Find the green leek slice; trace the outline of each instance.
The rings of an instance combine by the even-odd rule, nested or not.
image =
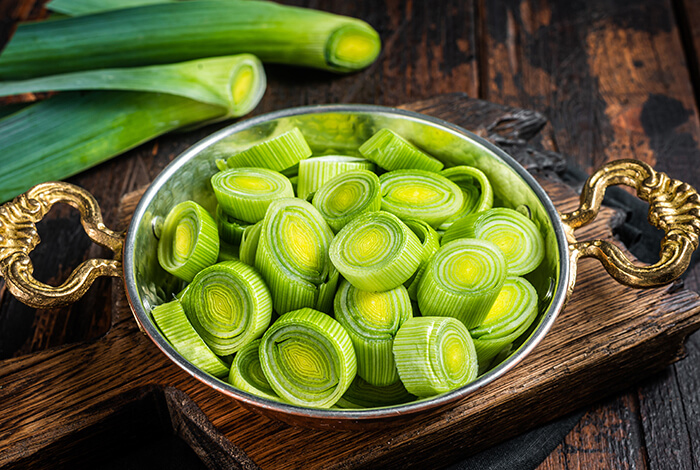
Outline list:
[[[534,222],[519,212],[509,208],[499,207],[479,213],[469,215],[455,223],[443,234],[442,243],[444,244],[456,239],[465,238],[477,238],[487,240],[496,244],[503,251],[508,267],[509,275],[521,276],[532,271],[540,264],[544,257],[544,239]]]
[[[224,356],[234,353],[263,334],[270,322],[272,310],[272,302],[269,290],[260,276],[253,268],[239,261],[226,261],[203,269],[194,279],[185,292],[182,300],[185,311],[195,330],[216,354]]]
[[[413,317],[404,323],[395,337],[393,349],[399,374],[407,391],[419,397],[428,397],[458,388],[474,380],[478,371],[477,356],[473,342],[465,326],[458,320],[448,317]]]
[[[250,54],[237,55],[194,60],[172,64],[92,70],[54,75],[19,81],[10,81],[0,82],[0,96],[51,91],[100,90],[118,90],[169,94],[220,107],[222,117],[242,116],[250,112],[260,102],[266,87],[266,79],[262,64],[258,58]]]
[[[200,58],[249,53],[259,57],[262,61],[320,68],[337,72],[348,72],[366,67],[376,59],[380,49],[380,39],[376,31],[364,21],[315,10],[281,5],[266,1],[214,1],[200,0],[141,6],[63,19],[21,24],[0,57],[0,80],[24,78],[82,70],[169,63]]]
[[[537,316],[538,295],[535,289],[528,281],[520,277],[508,277],[505,282],[494,304],[488,313],[485,319],[478,327],[469,330],[474,341],[479,363],[481,368],[489,363],[499,352],[512,343],[528,329]]]
[[[357,157],[333,155],[327,155],[303,160],[299,162],[297,193],[297,197],[305,199],[320,188],[334,177],[351,170],[374,170],[374,164],[367,160]]]
[[[265,375],[270,385],[280,397],[293,404],[322,408],[328,408],[335,404],[346,391],[356,375],[356,358],[352,343],[347,333],[339,323],[328,315],[309,308],[304,308],[283,314],[264,334],[260,348],[260,361]]]
[[[332,263],[329,263],[329,272],[327,281],[320,285],[319,286],[319,293],[314,309],[332,315],[334,299],[339,279],[339,273]]]
[[[380,177],[382,197],[382,210],[393,213],[400,218],[416,218],[425,221],[435,229],[445,220],[459,212],[463,202],[463,192],[457,185],[448,179],[433,172],[418,170],[396,170],[384,174]]]
[[[376,292],[394,289],[408,280],[419,267],[423,250],[419,239],[402,221],[392,214],[379,211],[366,213],[357,217],[340,230],[330,245],[329,255],[333,264],[343,277],[358,289]]]
[[[255,266],[262,275],[271,290],[275,311],[280,314],[305,307],[314,308],[317,304],[320,285],[326,282],[330,273],[328,254],[328,248],[333,238],[333,232],[319,213],[310,203],[296,198],[286,198],[275,201],[271,204],[263,221],[262,229],[255,259]]]
[[[319,191],[314,195],[312,203],[330,226],[336,233],[354,218],[363,213],[378,211],[381,206],[380,180],[373,172],[366,170],[356,170],[348,171],[333,178],[323,185]]]
[[[221,239],[220,244],[219,254],[217,258],[217,262],[230,261],[240,261],[239,246],[231,244]]]
[[[241,243],[245,230],[250,224],[233,218],[226,214],[220,205],[217,205],[216,214],[217,227],[221,240],[227,243],[238,246]]]
[[[340,285],[335,296],[334,309],[335,318],[346,330],[353,344],[357,358],[357,374],[372,385],[381,387],[390,385],[399,380],[392,350],[395,335],[402,324],[412,316],[411,302],[405,287],[401,285],[391,290],[382,292],[368,292],[356,288],[344,279]]]
[[[422,151],[389,129],[382,129],[377,132],[359,148],[359,152],[368,160],[387,170],[410,169],[426,170],[432,172],[440,171],[444,167],[443,163]]]
[[[397,405],[407,403],[415,400],[418,398],[408,392],[401,381],[399,380],[388,386],[380,387],[372,385],[357,375],[346,392],[336,404],[337,407],[345,409],[357,409],[383,407]]]
[[[446,220],[440,225],[439,229],[443,231],[447,230],[454,222],[470,214],[484,211],[492,208],[493,204],[493,191],[490,182],[485,174],[480,170],[476,168],[467,166],[456,166],[441,171],[440,174],[454,182],[462,189],[464,197],[463,203],[461,208],[457,213]]]
[[[255,259],[260,238],[260,234],[262,233],[263,221],[260,221],[254,225],[250,225],[245,229],[242,237],[239,251],[240,255],[240,260],[250,266],[255,266]]]
[[[502,252],[495,244],[484,240],[472,239],[460,239],[444,245],[434,254],[422,276],[418,289],[417,298],[420,311],[425,316],[447,316],[457,318],[468,328],[474,328],[482,323],[495,301],[505,281],[507,274],[506,262]]]
[[[259,347],[262,342],[260,338],[248,344],[238,351],[233,360],[228,378],[229,383],[241,390],[257,396],[273,400],[279,400],[278,396],[270,386],[262,370],[259,355]]]
[[[287,178],[278,172],[263,168],[234,168],[219,172],[212,176],[211,183],[218,203],[229,216],[254,224],[263,219],[270,203],[281,198],[294,197],[292,185]]]
[[[417,298],[417,292],[420,280],[425,269],[429,261],[433,255],[440,247],[440,239],[438,234],[427,222],[417,219],[403,219],[404,223],[415,233],[422,244],[422,251],[421,262],[415,273],[403,284],[406,286],[410,299],[415,301]]]
[[[308,158],[312,153],[302,133],[298,128],[294,129],[255,145],[243,151],[232,156],[227,159],[227,164],[230,168],[247,167],[260,167],[278,171],[282,171],[295,165],[301,160]]]
[[[192,201],[185,201],[178,204],[170,210],[163,225],[161,236],[158,245],[158,259],[161,267],[170,273],[183,280],[190,282],[200,270],[216,262],[219,250],[219,237],[216,222],[208,212],[198,204]]]
[[[224,377],[228,374],[229,368],[220,358],[215,355],[193,328],[186,316],[181,304],[177,299],[155,307],[151,313],[156,324],[163,335],[174,348],[179,353],[196,367],[216,377]]]

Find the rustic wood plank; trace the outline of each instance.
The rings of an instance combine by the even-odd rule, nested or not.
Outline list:
[[[442,465],[521,432],[537,424],[625,387],[630,381],[660,369],[678,357],[683,338],[700,324],[700,297],[687,291],[670,291],[666,288],[639,290],[624,288],[611,281],[597,262],[585,259],[579,266],[579,287],[548,336],[529,357],[504,377],[452,407],[434,415],[420,417],[399,427],[351,433],[297,429],[251,413],[207,388],[174,366],[136,327],[124,297],[116,290],[113,325],[108,334],[94,342],[45,351],[0,363],[0,441],[5,443],[0,456],[0,467],[31,460],[33,456],[56,451],[56,442],[67,443],[76,431],[98,425],[118,410],[125,393],[134,394],[143,387],[175,386],[192,399],[221,434],[263,468],[350,468],[391,465],[418,468]],[[601,218],[580,232],[582,237],[611,237],[610,225],[616,218],[616,212],[604,210]],[[575,208],[576,196],[565,186],[541,180],[562,211]],[[469,119],[469,99],[455,95],[432,101],[432,113],[440,116],[440,108],[455,110],[455,98],[463,102],[461,125]],[[215,441],[222,437],[210,429],[207,434]],[[431,108],[427,102],[416,105],[427,111]],[[56,458],[67,458],[65,451]]]

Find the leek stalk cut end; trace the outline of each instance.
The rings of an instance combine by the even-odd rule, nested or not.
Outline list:
[[[374,62],[379,54],[381,47],[381,41],[377,32],[372,27],[361,21],[343,26],[338,29],[330,36],[326,45],[326,55],[328,64],[333,67],[339,72],[346,72],[353,71],[364,68]]]

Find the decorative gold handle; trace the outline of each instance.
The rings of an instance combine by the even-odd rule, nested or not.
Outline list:
[[[0,273],[5,279],[7,287],[14,296],[24,303],[35,308],[50,308],[63,306],[73,303],[85,293],[98,276],[120,276],[123,236],[105,227],[98,204],[92,195],[83,189],[65,182],[48,182],[35,186],[12,201],[0,206]],[[33,266],[28,254],[41,242],[35,224],[41,220],[56,202],[64,202],[79,210],[82,224],[89,238],[98,244],[107,248],[115,253],[115,260],[93,259],[83,262],[69,277],[63,285],[56,287],[39,282],[33,276]]]
[[[572,264],[582,257],[593,257],[599,259],[610,275],[620,283],[634,287],[653,287],[668,283],[679,277],[688,267],[693,251],[697,248],[700,234],[700,202],[697,191],[688,184],[670,178],[665,174],[654,170],[647,164],[634,160],[618,160],[605,165],[588,179],[583,188],[580,206],[573,212],[561,215],[566,227]],[[604,240],[577,242],[573,235],[573,230],[590,222],[595,218],[600,208],[606,187],[623,183],[635,189],[639,198],[649,203],[648,222],[666,232],[661,244],[660,260],[653,265],[641,266],[633,264],[618,247]]]

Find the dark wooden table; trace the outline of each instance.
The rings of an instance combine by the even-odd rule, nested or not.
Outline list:
[[[674,177],[700,188],[700,139],[699,102],[700,2],[693,0],[591,0],[353,1],[283,1],[362,18],[374,26],[382,36],[384,50],[375,65],[350,77],[277,66],[267,67],[269,87],[263,100],[253,115],[293,106],[327,103],[372,103],[390,106],[457,91],[498,103],[537,110],[550,119],[537,145],[566,155],[569,162],[589,172],[605,162],[620,158],[637,158]],[[688,357],[666,370],[590,408],[561,444],[539,468],[633,468],[678,469],[700,468],[700,333],[687,340]],[[98,281],[85,298],[68,309],[34,311],[13,299],[0,279],[0,358],[14,357],[68,343],[99,337],[108,328],[111,311],[111,280]],[[116,225],[119,197],[148,183],[182,150],[219,127],[211,127],[150,143],[69,180],[92,191],[102,207],[108,227]],[[84,236],[75,211],[57,206],[39,229],[44,241],[34,253],[38,278],[51,283],[60,283],[78,262],[104,253]],[[11,24],[18,19],[42,15],[41,0],[18,2],[0,0],[0,42],[9,36]],[[686,277],[685,286],[700,293],[700,267],[695,267]]]

